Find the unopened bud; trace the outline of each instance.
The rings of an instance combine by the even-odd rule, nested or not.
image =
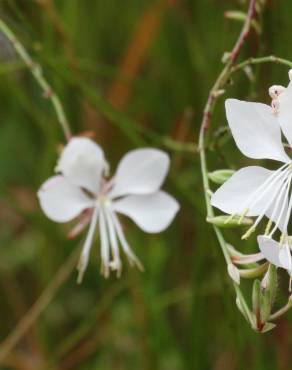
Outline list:
[[[258,279],[254,281],[252,297],[253,310],[256,320],[255,330],[261,332],[267,331],[272,329],[274,327],[268,324],[267,322],[269,319],[275,296],[277,283],[276,267],[270,264],[267,273],[261,283]]]
[[[239,285],[240,283],[240,276],[239,271],[236,266],[232,263],[229,263],[227,267],[227,270],[229,275],[234,282]]]
[[[216,98],[224,94],[225,92],[225,90],[224,89],[220,89],[218,90],[217,90],[213,92],[213,96]]]
[[[276,324],[268,322],[266,322],[263,327],[261,331],[261,333],[264,333],[269,331],[275,328],[276,326]]]
[[[289,80],[292,81],[292,70],[291,68],[288,72]]]
[[[252,82],[255,80],[255,76],[251,67],[252,66],[247,65],[244,69],[244,71],[248,79]]]
[[[236,304],[239,310],[246,320],[249,322],[249,319],[245,311],[239,298],[237,296],[236,299]]]
[[[222,57],[222,63],[225,64],[230,60],[231,54],[230,52],[224,52],[223,56]]]
[[[274,85],[270,87],[268,91],[269,91],[269,94],[272,99],[276,99],[284,92],[286,88],[280,85]]]
[[[235,171],[228,169],[220,169],[222,170],[218,170],[208,173],[208,176],[211,181],[217,184],[221,185],[229,179],[235,172]]]
[[[222,215],[223,216],[207,217],[206,221],[215,225],[222,228],[230,228],[244,226],[248,226],[252,225],[253,221],[252,219],[245,217],[234,216],[233,218],[230,218],[230,216]],[[240,223],[238,222],[241,221]]]
[[[252,297],[252,305],[254,314],[257,316],[260,309],[260,301],[261,289],[261,285],[260,280],[256,279],[253,284]]]

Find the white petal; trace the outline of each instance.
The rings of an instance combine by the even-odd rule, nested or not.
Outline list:
[[[162,191],[160,191],[155,193],[146,195],[131,195],[113,202],[113,209],[118,212],[123,214],[129,217],[143,230],[150,233],[156,233],[162,231],[167,228],[172,221],[180,207],[177,202],[173,197]]]
[[[290,82],[287,88],[278,98],[278,104],[279,102],[277,118],[282,130],[290,145],[291,147],[292,145],[292,83]]]
[[[100,188],[101,176],[106,166],[103,151],[97,144],[88,138],[76,138],[71,139],[64,149],[58,162],[56,169],[56,171],[60,172],[74,184],[84,188],[93,193],[97,194]]]
[[[130,194],[146,194],[154,192],[158,190],[162,184],[168,171],[169,165],[169,158],[167,154],[161,150],[149,148],[144,148],[131,151],[122,158],[118,166],[114,179],[114,185],[112,190],[109,195],[113,197]]]
[[[69,183],[67,179],[62,176],[55,176],[46,181],[42,186],[38,192],[39,201],[42,209],[48,218],[57,222],[66,222],[71,220],[80,214],[84,210],[93,206],[93,201],[80,189],[76,186]]]
[[[229,214],[242,214],[246,208],[249,208],[248,216],[254,216],[259,215],[263,211],[272,195],[274,195],[280,184],[280,180],[271,185],[270,189],[265,191],[265,195],[263,192],[259,192],[255,197],[259,199],[253,206],[248,202],[254,192],[271,176],[274,172],[258,166],[249,166],[251,167],[246,167],[239,170],[228,180],[212,195],[211,204],[222,211]],[[281,182],[283,182],[282,178]]]
[[[281,140],[281,131],[277,119],[273,113],[272,108],[267,105],[259,103],[247,102],[234,99],[227,99],[225,104],[227,119],[234,139],[238,147],[246,156],[257,159],[262,159],[260,158],[279,160],[279,161],[288,162],[289,158],[285,152]]]
[[[258,236],[257,240],[258,240],[259,247],[264,256],[268,261],[276,266],[283,268],[284,268],[290,271],[291,269],[291,255],[290,250],[288,245],[286,244],[282,246],[277,242],[270,238],[265,236]]]

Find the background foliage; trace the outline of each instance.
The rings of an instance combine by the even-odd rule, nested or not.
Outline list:
[[[76,286],[76,275],[72,274],[25,337],[7,358],[1,369],[77,369],[150,369],[172,370],[189,369],[273,369],[288,370],[291,366],[291,316],[280,320],[276,329],[264,335],[254,334],[236,308],[233,293],[222,256],[211,229],[205,222],[205,207],[196,145],[203,106],[212,83],[222,67],[221,60],[223,52],[231,49],[242,23],[224,18],[224,12],[231,9],[246,10],[247,5],[245,1],[195,0],[94,0],[2,0],[0,4],[1,14],[36,60],[40,63],[46,76],[60,96],[74,132],[94,131],[96,141],[103,146],[113,170],[119,158],[130,148],[144,145],[161,147],[171,154],[172,166],[166,187],[180,201],[182,209],[172,226],[165,233],[155,236],[145,234],[124,219],[129,241],[147,269],[145,273],[130,269],[125,260],[122,278],[111,277],[105,281],[99,274],[99,250],[97,241],[83,284]],[[47,220],[40,210],[35,195],[39,186],[52,172],[63,137],[50,103],[42,96],[38,87],[5,38],[0,35],[0,301],[0,339],[4,339],[52,279],[58,269],[82,240],[67,241],[65,236],[72,225],[58,225]],[[244,74],[238,74],[226,94],[220,99],[214,120],[215,126],[209,142],[208,160],[210,169],[229,167],[236,169],[249,162],[242,157],[226,132],[223,103],[226,96],[269,102],[266,89],[273,84],[287,84],[287,69],[272,63],[254,68],[255,79],[251,84]],[[291,1],[268,1],[259,19],[262,23],[262,35],[252,33],[241,57],[274,54],[291,60]],[[255,239],[239,246],[243,251],[256,249]],[[238,242],[238,233],[228,231],[229,241]],[[287,285],[280,282],[280,286],[287,296]],[[282,301],[280,292],[277,301]]]

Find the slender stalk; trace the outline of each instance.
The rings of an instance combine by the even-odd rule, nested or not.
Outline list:
[[[218,95],[218,91],[223,88],[230,76],[232,68],[249,33],[251,26],[251,22],[255,15],[256,0],[250,0],[248,12],[247,16],[240,34],[231,52],[228,60],[225,66],[219,75],[210,91],[204,110],[200,131],[199,140],[199,148],[202,174],[205,198],[207,210],[207,216],[210,217],[214,216],[214,212],[210,203],[209,192],[209,182],[205,151],[205,134],[209,128],[211,117]],[[227,264],[231,263],[231,259],[228,250],[227,244],[219,228],[213,225],[214,230],[218,240],[226,262]],[[252,314],[238,285],[234,283],[234,287],[237,297],[240,301],[246,316],[252,325],[253,319]]]
[[[269,265],[268,261],[264,263],[259,265],[258,267],[246,269],[239,269],[239,271],[240,277],[248,279],[258,277],[265,273],[268,269]]]
[[[270,315],[269,320],[272,321],[279,318],[280,317],[284,314],[289,311],[292,306],[292,299],[290,296],[287,303],[287,304],[280,309],[276,312],[275,313]]]
[[[268,56],[267,56],[256,58],[249,58],[246,60],[232,67],[230,73],[232,74],[241,70],[250,65],[253,65],[267,63],[273,63],[285,65],[291,68],[292,68],[292,62],[286,59],[277,57],[272,55]]]
[[[67,141],[71,138],[72,134],[63,108],[59,98],[48,82],[46,80],[43,75],[42,69],[38,64],[34,62],[24,47],[16,37],[11,29],[0,18],[0,29],[12,44],[16,52],[31,72],[36,81],[42,89],[44,97],[50,99],[56,113],[57,118],[60,125],[64,133],[64,135]]]
[[[24,316],[15,328],[1,344],[0,347],[0,365],[11,351],[31,327],[52,300],[62,285],[68,278],[72,272],[76,265],[80,251],[79,247],[73,252],[68,259],[59,269],[53,279],[45,289],[41,295],[38,299]]]

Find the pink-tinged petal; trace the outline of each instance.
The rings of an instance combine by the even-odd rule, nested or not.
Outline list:
[[[280,267],[286,269],[290,271],[291,269],[291,255],[290,250],[288,244],[280,245],[280,244],[269,237],[263,236],[258,236],[257,240],[258,240],[259,247],[262,253],[267,260],[268,261],[278,267]]]
[[[124,214],[130,218],[144,231],[150,233],[157,233],[163,231],[169,226],[179,209],[179,205],[173,197],[163,191],[159,191],[155,193],[144,195],[131,195],[113,202],[112,206],[114,211]]]
[[[103,172],[107,166],[102,149],[93,141],[91,139],[83,137],[76,137],[71,139],[64,149],[56,167],[56,171],[62,173],[70,182],[87,190],[97,195],[100,189],[101,177]]]
[[[279,125],[280,123],[281,128],[291,147],[292,147],[292,83],[290,82],[288,86],[284,92],[278,97],[278,114],[277,114]]]
[[[277,194],[278,190],[283,182],[283,178],[274,182],[268,190],[268,184],[260,191],[257,190],[264,184],[267,179],[272,176],[274,172],[258,166],[249,166],[251,167],[246,167],[239,170],[216,191],[211,198],[211,204],[215,207],[228,214],[242,214],[248,207],[249,209],[248,216],[256,216],[262,213],[266,207],[267,203],[273,195]],[[257,191],[255,198],[259,200],[252,202],[251,197]],[[271,207],[266,213],[272,214]]]
[[[169,168],[169,158],[167,154],[161,150],[150,148],[145,148],[141,149],[137,149],[129,152],[121,159],[114,177],[114,185],[109,195],[112,197],[117,197],[130,194],[147,194],[155,192],[161,187]]]
[[[92,207],[94,202],[78,187],[69,183],[67,179],[62,176],[55,176],[46,181],[38,191],[38,196],[41,207],[46,216],[52,220],[60,223],[69,221],[73,219],[86,209]]]
[[[225,105],[227,118],[232,134],[237,145],[243,154],[251,158],[260,159],[272,159],[284,162],[289,162],[290,160],[285,151],[281,139],[281,131],[276,117],[271,107],[262,103],[247,102],[234,99],[227,99]]]

